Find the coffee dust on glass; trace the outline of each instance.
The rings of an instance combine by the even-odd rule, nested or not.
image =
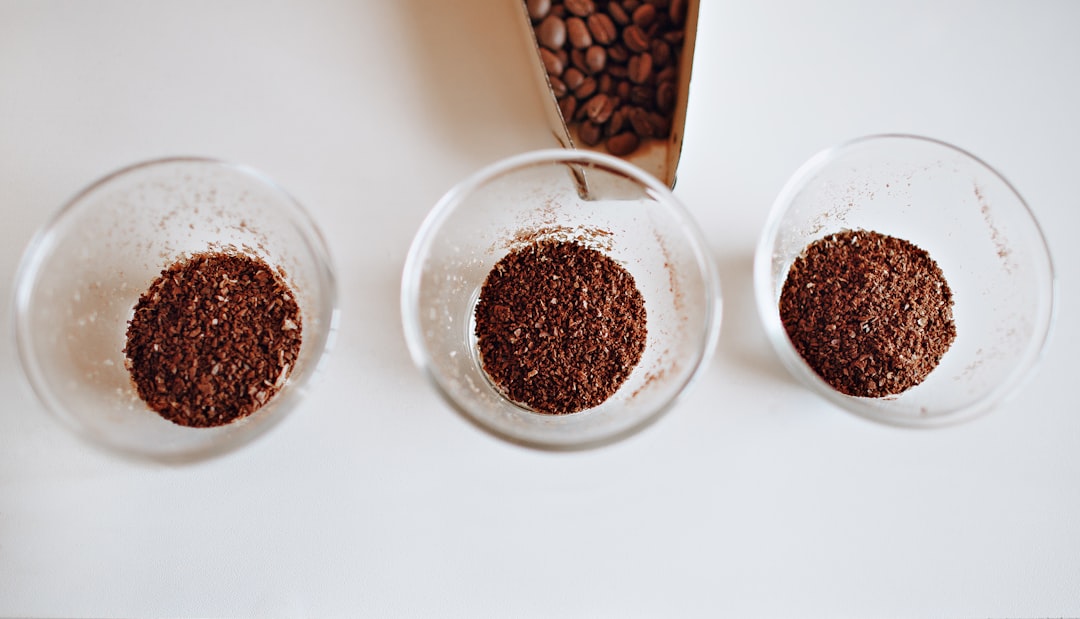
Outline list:
[[[481,365],[492,382],[507,398],[540,413],[559,414],[574,413],[600,405],[618,390],[642,357],[646,342],[646,312],[643,298],[630,272],[605,254],[575,241],[538,240],[508,253],[494,265],[483,284],[475,311],[475,332]]]
[[[237,252],[204,252],[177,262],[162,271],[137,303],[127,329],[126,364],[138,393],[148,407],[169,421],[188,427],[212,427],[224,425],[252,414],[271,399],[283,386],[296,362],[301,344],[302,326],[299,308],[292,291],[279,274],[260,258]]]
[[[845,230],[810,243],[792,264],[782,288],[779,307],[782,323],[796,350],[820,377],[841,393],[862,397],[883,397],[899,394],[922,382],[939,363],[957,335],[952,313],[953,297],[939,265],[924,250],[907,241],[873,231]]]
[[[525,0],[551,90],[557,99],[562,117],[569,127],[575,127],[580,140],[590,146],[603,145],[612,155],[625,156],[635,151],[645,139],[665,139],[669,136],[678,97],[679,64],[684,42],[687,11],[687,0],[642,1],[638,0]]]

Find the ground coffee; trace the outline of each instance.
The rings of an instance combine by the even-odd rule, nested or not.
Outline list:
[[[684,42],[687,0],[526,0],[526,8],[531,19],[545,69],[564,120],[582,142],[590,146],[603,144],[610,153],[622,156],[630,154],[646,139],[665,139],[669,136],[678,94],[679,64]]]
[[[640,360],[646,344],[646,313],[643,299],[629,271],[599,251],[571,241],[540,240],[509,253],[497,263],[484,281],[475,313],[475,329],[482,366],[492,381],[508,398],[539,412],[557,414],[577,412],[600,405],[614,394]]]
[[[301,344],[302,325],[299,308],[292,293],[281,277],[261,259],[241,253],[201,253],[176,263],[161,272],[137,304],[127,330],[126,363],[140,397],[154,412],[179,425],[198,427],[220,426],[251,414],[277,394],[294,367]]]
[[[791,266],[782,289],[779,307],[782,323],[796,350],[823,379],[840,392],[854,396],[879,397],[898,394],[923,381],[936,366],[957,336],[952,314],[952,293],[938,265],[925,251],[904,240],[871,231],[849,230],[828,236],[810,244]]]

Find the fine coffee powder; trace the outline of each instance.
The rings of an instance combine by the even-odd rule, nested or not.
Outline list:
[[[492,269],[483,284],[475,313],[475,331],[482,366],[496,387],[510,399],[541,413],[561,414],[577,412],[597,406],[612,396],[640,361],[646,344],[646,314],[643,298],[630,272],[603,253],[571,241],[540,240],[506,254]]]
[[[679,63],[683,50],[687,12],[687,0],[525,0],[551,90],[557,99],[563,120],[576,131],[579,140],[589,146],[603,145],[612,155],[625,156],[635,151],[645,139],[668,139],[678,98]]]
[[[923,250],[907,241],[872,231],[847,230],[810,243],[792,265],[783,286],[779,304],[780,319],[795,348],[817,374],[838,391],[852,396],[881,397],[898,394],[922,382],[932,371],[955,339],[956,331],[952,314],[953,296],[938,264]]]
[[[126,364],[140,397],[160,416],[182,426],[209,427],[224,425],[253,413],[280,391],[295,364],[301,345],[302,326],[299,308],[293,294],[279,275],[261,259],[241,253],[209,252],[191,256],[163,270],[137,304],[127,330]]]

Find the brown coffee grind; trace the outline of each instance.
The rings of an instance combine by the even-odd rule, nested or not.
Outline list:
[[[276,395],[294,367],[301,345],[302,326],[299,308],[291,291],[279,275],[261,259],[241,253],[200,253],[166,268],[139,299],[127,328],[126,363],[140,397],[159,415],[179,425],[195,427],[221,426],[251,414]]]
[[[687,0],[525,0],[549,82],[567,126],[575,129],[579,140],[589,146],[603,145],[612,155],[625,156],[633,152],[647,139],[666,139],[670,133],[678,95],[679,64],[683,48],[687,10]]]
[[[782,289],[779,309],[784,328],[798,352],[818,375],[841,393],[864,397],[880,397],[898,394],[922,382],[936,366],[957,336],[952,314],[953,296],[939,266],[924,250],[904,240],[871,231],[848,230],[812,242],[792,264]]]
[[[645,348],[647,331],[644,301],[630,272],[599,251],[571,241],[540,240],[510,252],[494,265],[483,284],[475,313],[475,330],[482,367],[495,385],[510,399],[541,413],[561,414],[577,412],[597,406],[612,396],[639,362]]]

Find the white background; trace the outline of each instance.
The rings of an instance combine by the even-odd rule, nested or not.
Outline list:
[[[504,444],[471,426],[437,398],[408,359],[398,316],[399,275],[411,238],[431,205],[460,178],[504,156],[551,145],[511,0],[64,2],[0,1],[0,313],[6,331],[0,356],[0,616],[448,616],[1017,617],[1080,616],[1080,408],[1075,397],[1080,260],[1080,2],[703,1],[685,144],[676,192],[703,226],[724,285],[725,319],[716,357],[680,403],[656,425],[619,444],[579,454],[547,454]],[[146,159],[185,153],[240,161],[266,171],[308,207],[327,237],[340,277],[340,331],[326,373],[303,405],[271,434],[239,452],[195,466],[165,467],[120,461],[83,444],[48,416],[19,373],[10,331],[10,295],[18,258],[34,232],[77,190],[112,169]],[[1046,232],[1058,271],[1059,314],[1042,364],[1013,400],[974,422],[947,430],[912,431],[874,425],[824,403],[789,378],[767,344],[752,302],[751,255],[771,202],[788,176],[814,152],[849,138],[876,132],[914,132],[956,143],[997,166],[1027,199]]]

